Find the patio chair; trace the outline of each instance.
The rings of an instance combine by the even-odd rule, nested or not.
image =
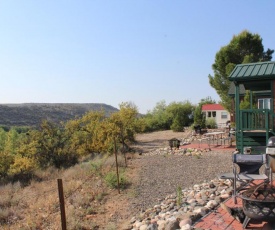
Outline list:
[[[232,144],[232,139],[229,135],[229,137],[225,137],[220,139],[221,143],[222,146],[223,144],[224,148],[226,144],[226,140],[228,142],[228,146],[230,146],[231,148]]]
[[[235,205],[237,202],[237,194],[243,190],[244,190],[251,186],[255,185],[260,181],[261,183],[265,183],[269,182],[269,177],[266,175],[269,175],[269,169],[267,161],[266,154],[253,155],[241,154],[233,154],[232,158],[233,164],[233,173],[225,173],[221,175],[220,176],[221,179],[229,179],[233,181],[233,194],[232,194],[234,201]],[[260,168],[263,166],[264,168],[264,173],[260,172]],[[238,181],[240,185],[237,188],[237,183]]]

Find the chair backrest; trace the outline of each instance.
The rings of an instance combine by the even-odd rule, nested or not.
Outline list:
[[[238,165],[240,169],[240,173],[255,174],[259,174],[259,171],[262,165],[266,164],[266,154],[255,155],[239,154],[234,154],[233,157],[233,163],[234,163]]]

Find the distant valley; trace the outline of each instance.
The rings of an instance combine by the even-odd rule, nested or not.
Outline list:
[[[103,110],[107,116],[114,112],[118,111],[118,109],[109,105],[101,103],[24,103],[22,104],[0,104],[0,125],[9,127],[14,126],[38,126],[42,120],[47,120],[51,122],[58,123],[62,121],[69,121],[67,120],[78,118],[90,111],[99,111]]]

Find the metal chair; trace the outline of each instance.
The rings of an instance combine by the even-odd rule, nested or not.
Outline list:
[[[267,183],[270,181],[269,176],[269,168],[267,160],[266,154],[253,155],[251,154],[233,154],[232,158],[233,164],[233,172],[231,173],[225,173],[220,175],[219,178],[222,179],[229,179],[233,181],[233,194],[232,194],[234,201],[235,205],[237,202],[237,194],[251,186],[256,185],[255,181],[263,181],[260,183]],[[264,173],[260,173],[260,169],[263,165],[264,167]],[[237,183],[238,181],[240,185],[237,188]]]

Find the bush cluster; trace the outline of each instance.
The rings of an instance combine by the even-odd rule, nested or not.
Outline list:
[[[114,153],[114,145],[118,149],[127,149],[128,145],[134,140],[134,133],[142,131],[142,123],[139,122],[137,108],[128,103],[121,103],[119,111],[112,114],[108,117],[105,117],[104,112],[91,112],[78,119],[72,120],[65,123],[55,124],[48,121],[43,121],[38,129],[20,130],[20,132],[15,129],[5,130],[0,128],[0,174],[2,181],[17,180],[27,180],[32,177],[35,170],[40,169],[44,169],[49,167],[62,168],[67,168],[77,163],[80,157],[101,153],[102,154]]]

